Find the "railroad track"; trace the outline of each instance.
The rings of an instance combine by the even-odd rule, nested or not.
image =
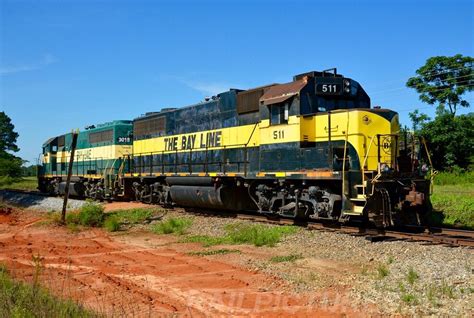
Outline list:
[[[424,227],[408,227],[401,229],[378,229],[351,224],[308,222],[302,222],[287,218],[278,217],[255,214],[234,213],[230,212],[219,213],[212,211],[197,209],[182,209],[193,214],[221,217],[229,217],[256,222],[283,225],[292,225],[303,226],[310,230],[314,230],[343,233],[348,235],[364,237],[371,242],[390,241],[398,240],[399,241],[418,242],[425,245],[432,245],[439,244],[453,247],[457,247],[461,246],[470,248],[474,248],[474,231],[449,228],[432,227],[428,228]],[[3,192],[10,192],[40,196],[48,196],[50,195],[34,191],[6,189],[0,191],[0,200],[3,196]]]

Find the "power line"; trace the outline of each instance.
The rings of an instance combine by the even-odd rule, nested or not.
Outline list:
[[[396,91],[401,90],[407,88],[406,86],[402,87],[399,87],[391,89],[383,90],[381,91],[377,91],[373,93],[370,94],[372,95],[370,96],[392,91]],[[461,78],[474,76],[474,74],[468,74],[470,75],[466,75],[454,77],[451,79],[459,79]],[[457,84],[453,84],[452,86],[456,85]],[[462,85],[457,85],[460,86]]]
[[[419,78],[429,76],[439,75],[442,74],[456,71],[464,69],[469,69],[473,70],[474,68],[473,66],[465,66],[463,67],[457,68],[449,70],[441,71],[433,71],[422,75],[408,76],[404,78],[400,78],[399,80],[394,80],[381,83],[382,84],[398,82],[400,80],[405,80],[408,78]]]
[[[438,75],[446,73],[448,73],[459,70],[464,69],[473,69],[473,68],[472,64],[471,66],[466,66],[458,68],[448,70],[440,71],[433,71],[425,73],[419,75],[413,76],[411,77],[422,77]]]

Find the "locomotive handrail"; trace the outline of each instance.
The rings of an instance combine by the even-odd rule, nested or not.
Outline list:
[[[372,136],[367,151],[366,155],[365,155],[363,163],[361,169],[362,167],[362,192],[364,197],[366,197],[366,184],[364,178],[365,180],[365,167],[367,160],[368,159],[371,147],[374,140],[374,136]]]
[[[345,194],[345,169],[347,150],[348,139],[349,125],[349,112],[347,112],[346,128],[345,135],[344,153],[343,156],[342,175],[342,195],[344,198]]]

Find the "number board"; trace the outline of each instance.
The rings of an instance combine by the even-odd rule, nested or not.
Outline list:
[[[343,83],[341,78],[327,78],[321,77],[323,78],[317,78],[316,81],[316,94],[319,95],[342,95],[343,93],[344,88],[343,87]]]

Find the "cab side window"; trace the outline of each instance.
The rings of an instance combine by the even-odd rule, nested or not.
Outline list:
[[[270,106],[270,125],[286,124],[288,123],[289,111],[289,107],[288,103],[282,103],[278,104],[274,104]]]

